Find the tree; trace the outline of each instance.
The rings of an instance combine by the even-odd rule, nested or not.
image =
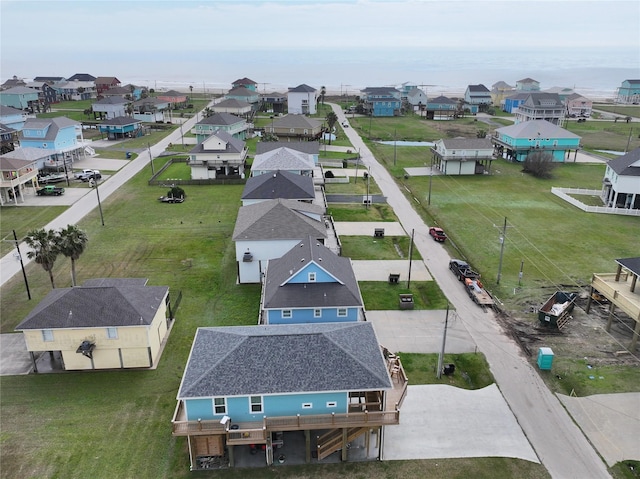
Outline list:
[[[194,87],[190,85],[189,88],[191,94],[193,91],[193,89]]]
[[[58,243],[58,235],[52,230],[39,229],[28,232],[25,242],[33,250],[27,252],[28,259],[34,259],[36,263],[41,265],[44,270],[48,272],[52,288],[56,289],[52,271],[59,252]]]
[[[71,259],[71,266],[72,286],[76,286],[76,278],[75,261],[81,256],[85,249],[88,242],[88,238],[85,232],[81,230],[75,225],[67,225],[67,227],[60,230],[58,237],[58,244],[59,252],[65,256]]]
[[[326,119],[330,135],[332,131],[335,124],[338,120],[338,118],[335,112],[331,111],[326,115]],[[331,136],[329,136],[329,144],[331,144]]]
[[[553,162],[553,157],[550,153],[542,151],[536,151],[528,154],[524,162],[523,172],[529,173],[538,178],[551,178],[551,172],[556,166]]]
[[[324,105],[324,101],[326,93],[326,88],[325,86],[321,86],[320,94],[322,103],[322,105]]]
[[[203,111],[203,115],[206,119],[214,114],[213,110],[209,107],[206,107]]]
[[[476,133],[476,137],[481,139],[486,138],[487,135],[487,131],[484,129],[478,129]]]

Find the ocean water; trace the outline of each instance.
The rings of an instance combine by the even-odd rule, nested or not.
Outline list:
[[[430,49],[398,49],[284,50],[257,50],[237,50],[146,54],[143,62],[138,59],[130,64],[121,56],[112,59],[102,57],[103,64],[98,71],[104,71],[104,64],[110,64],[110,68],[123,83],[143,84],[156,89],[181,89],[187,91],[191,85],[194,90],[221,93],[227,92],[236,79],[246,77],[259,83],[259,92],[286,92],[288,88],[304,83],[318,89],[324,85],[330,93],[355,95],[366,86],[397,86],[405,82],[422,85],[429,96],[462,94],[469,84],[483,84],[489,88],[499,80],[515,86],[516,81],[528,77],[539,81],[543,90],[554,87],[569,87],[592,99],[613,98],[622,80],[640,78],[640,53],[637,48],[611,50],[605,49],[566,49],[561,48],[541,50],[469,50],[434,48]]]

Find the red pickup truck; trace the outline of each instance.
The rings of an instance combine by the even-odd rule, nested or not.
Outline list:
[[[447,235],[445,233],[441,228],[437,227],[430,227],[429,229],[429,233],[433,238],[435,241],[439,242],[443,242],[447,239]]]

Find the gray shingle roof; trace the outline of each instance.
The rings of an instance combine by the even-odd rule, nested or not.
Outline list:
[[[251,104],[243,101],[232,98],[226,99],[215,104],[212,108],[214,111],[218,108],[245,108],[252,105]]]
[[[204,119],[196,124],[217,125],[231,125],[245,121],[241,118],[232,114],[228,113],[220,112],[222,113],[216,113]]]
[[[496,129],[496,132],[507,135],[513,138],[535,138],[538,136],[545,138],[579,138],[581,137],[545,120],[532,120]]]
[[[198,328],[177,397],[178,399],[296,393],[302,392],[357,391],[390,389],[392,385],[372,324],[362,323],[338,323]]]
[[[616,259],[615,262],[626,268],[630,271],[637,275],[640,275],[640,257],[633,257],[627,258]]]
[[[477,93],[490,93],[489,89],[484,85],[482,84],[478,84],[476,85],[468,85],[468,88],[470,92]]]
[[[127,99],[120,96],[111,96],[100,99],[94,102],[93,101],[93,105],[122,105],[127,104],[132,102],[133,101]]]
[[[34,140],[51,141],[56,139],[60,129],[66,128],[72,126],[80,126],[81,123],[63,116],[59,117],[55,117],[47,119],[35,119],[29,118],[25,121],[23,129],[20,133],[20,138],[25,141],[24,130],[33,129],[43,129],[48,127],[44,138],[26,138],[26,140]]]
[[[315,161],[311,155],[287,148],[286,146],[269,152],[255,155],[251,170],[253,171],[298,170],[312,170],[315,166]]]
[[[492,143],[490,138],[455,138],[453,139],[444,139],[443,143],[447,149],[493,149]]]
[[[640,176],[640,148],[631,151],[624,155],[608,161],[608,166],[619,175],[630,176]]]
[[[55,151],[40,148],[30,147],[22,147],[14,150],[15,151],[8,152],[2,155],[1,158],[8,159],[25,160],[31,162],[35,161],[42,158],[46,158],[52,155]]]
[[[35,160],[28,160],[20,159],[5,157],[7,154],[0,156],[0,171],[13,171],[17,170],[21,168],[27,167],[35,162]]]
[[[313,178],[279,170],[271,174],[264,174],[254,177],[250,177],[247,181],[244,188],[242,196],[242,200],[255,199],[274,199],[279,198],[301,200],[313,200],[315,197],[315,191],[313,182]]]
[[[309,307],[353,307],[362,306],[360,292],[350,259],[339,256],[312,238],[306,238],[280,258],[269,260],[264,289],[264,308],[269,309]],[[313,264],[334,278],[334,282],[295,283],[288,283],[291,277]]]
[[[307,154],[318,155],[320,150],[319,142],[315,141],[294,141],[290,142],[282,141],[271,142],[265,141],[261,141],[256,144],[256,154],[261,154],[284,147]]]
[[[557,93],[534,92],[529,94],[525,102],[527,105],[536,106],[549,106],[549,102],[553,102],[554,105],[558,106],[562,106],[562,101]]]
[[[232,238],[234,241],[253,240],[261,241],[294,239],[301,240],[309,236],[316,238],[327,238],[327,233],[324,223],[307,216],[306,212],[316,215],[324,214],[323,208],[311,204],[293,200],[275,199],[240,207],[237,218]]]
[[[37,96],[37,91],[31,88],[29,88],[25,86],[19,86],[11,88],[10,88],[1,92],[0,94],[4,95],[5,94],[36,94]]]
[[[274,128],[281,128],[314,129],[318,128],[323,124],[319,120],[313,119],[300,114],[288,114],[283,117],[273,120]]]
[[[100,122],[100,126],[101,125],[124,126],[142,123],[142,120],[139,120],[132,117],[124,116],[119,116],[114,118],[103,120],[105,121]]]
[[[23,113],[22,110],[21,110],[11,107],[3,105],[0,105],[0,116],[13,116],[20,115],[20,117]]]
[[[195,147],[191,149],[189,153],[195,154],[200,153],[210,153],[220,150],[204,150],[204,144],[208,138],[214,136],[227,143],[226,146],[225,153],[239,153],[243,151],[246,144],[243,140],[237,139],[225,131],[221,130],[216,130],[202,142],[198,143]]]
[[[232,96],[249,97],[257,96],[258,94],[257,92],[249,89],[243,86],[242,86],[231,89],[227,94],[228,95]]]
[[[444,96],[438,96],[438,97],[430,99],[428,99],[428,104],[457,104],[457,102],[456,101]]]
[[[316,89],[306,84],[301,84],[296,87],[290,88],[289,88],[288,92],[296,92],[309,93],[317,91]]]
[[[16,328],[16,330],[77,328],[94,327],[113,327],[147,325],[151,323],[158,309],[162,305],[169,288],[165,286],[145,286],[146,280],[109,279],[100,284],[99,280],[71,288],[58,288],[51,291],[27,316]]]

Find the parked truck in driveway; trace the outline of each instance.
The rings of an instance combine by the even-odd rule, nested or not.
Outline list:
[[[36,191],[36,192],[38,196],[60,196],[65,193],[65,189],[61,187],[57,187],[52,185],[48,185]]]

